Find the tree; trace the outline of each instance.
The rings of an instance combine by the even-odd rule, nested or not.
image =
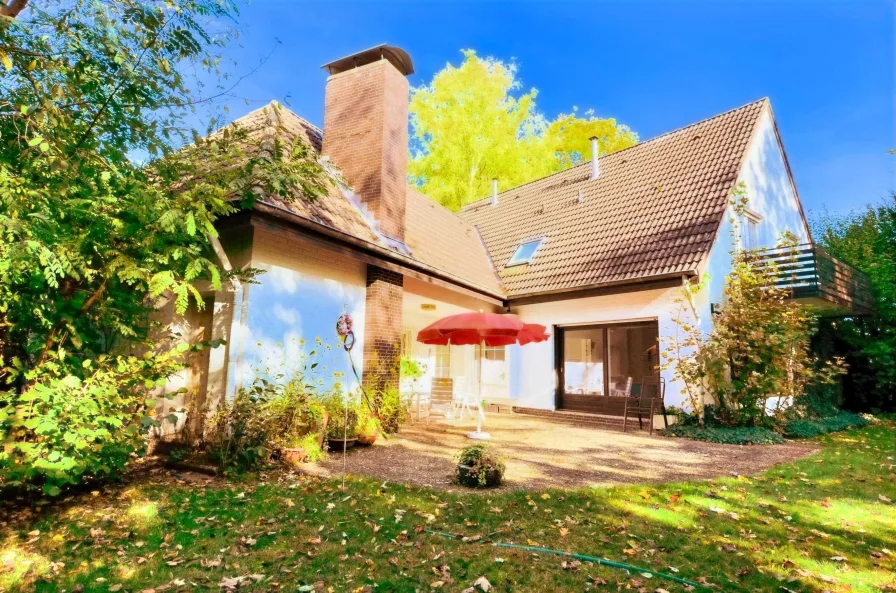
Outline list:
[[[869,411],[873,409],[896,410],[896,193],[883,203],[868,206],[864,211],[841,216],[824,213],[814,221],[814,234],[831,254],[867,274],[870,279],[874,300],[874,308],[871,315],[863,318],[846,318],[824,327],[823,339],[831,343],[835,349],[848,357],[851,369],[846,378],[844,393],[844,405],[857,411]]]
[[[711,332],[705,334],[691,314],[689,304],[705,283],[685,288],[679,313],[673,319],[679,330],[666,342],[667,365],[684,385],[684,392],[692,409],[700,413],[702,419],[704,394],[714,403],[716,421],[728,426],[752,426],[775,421],[767,412],[767,398],[777,397],[776,413],[786,410],[802,411],[805,396],[814,386],[832,383],[843,370],[842,360],[820,361],[812,354],[811,340],[816,328],[816,317],[808,308],[794,301],[790,290],[776,286],[776,265],[765,260],[756,251],[739,249],[737,221],[746,207],[743,185],[735,189],[732,205],[735,216],[732,220],[732,271],[726,276],[722,306],[713,316]],[[785,235],[778,247],[794,247],[797,238]]]
[[[315,157],[302,142],[287,143],[233,127],[203,139],[184,122],[225,89],[219,51],[234,35],[235,5],[228,0],[184,0],[173,4],[146,0],[61,0],[33,4],[16,20],[0,19],[0,219],[0,483],[37,481],[50,492],[85,475],[113,474],[139,441],[139,427],[146,427],[146,395],[179,367],[167,353],[174,346],[169,337],[155,332],[149,314],[159,297],[171,297],[182,314],[191,301],[203,306],[194,284],[205,279],[218,289],[225,272],[214,254],[215,220],[251,203],[259,192],[273,192],[292,200],[321,193],[324,175]],[[54,438],[62,422],[73,442]],[[208,79],[220,81],[210,94],[202,94]],[[145,155],[149,162],[135,162],[135,155]]]
[[[614,119],[599,119],[589,110],[581,118],[575,110],[549,122],[536,109],[537,90],[532,89],[522,94],[516,64],[503,62],[494,58],[481,58],[472,50],[463,50],[464,60],[460,67],[449,65],[435,75],[431,83],[413,90],[410,104],[413,157],[409,166],[412,181],[428,196],[453,210],[489,194],[491,178],[499,178],[502,187],[512,187],[580,163],[590,157],[590,137],[598,136],[601,153],[608,153],[636,144],[637,136],[626,126],[618,124]]]

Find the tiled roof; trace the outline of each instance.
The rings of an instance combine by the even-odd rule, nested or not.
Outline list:
[[[333,177],[328,186],[328,193],[312,201],[304,200],[285,201],[277,196],[263,196],[259,201],[335,230],[417,261],[428,267],[495,295],[503,295],[504,292],[484,246],[475,228],[468,222],[431,201],[424,195],[409,187],[407,195],[405,243],[410,250],[410,255],[400,249],[394,240],[385,240],[378,231],[376,223],[348,188],[343,187],[337,172],[333,171]],[[321,130],[279,104],[272,103],[235,121],[253,134],[257,132],[273,133],[279,128],[283,140],[292,140],[297,137],[307,140],[316,151],[320,151],[322,136]]]
[[[504,292],[484,244],[475,227],[471,224],[412,188],[408,186],[406,209],[406,242],[413,256],[438,269],[442,269],[499,294]]]
[[[515,296],[621,282],[695,270],[712,246],[753,131],[768,101],[764,99],[600,158],[600,177],[590,181],[590,162],[501,193],[495,207],[486,199],[469,205],[458,214],[478,227],[509,296]],[[521,242],[542,237],[543,242],[531,263],[510,267],[504,266]]]

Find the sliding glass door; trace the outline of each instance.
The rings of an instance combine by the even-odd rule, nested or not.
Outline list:
[[[557,369],[559,380],[557,399],[557,408],[601,413],[609,397],[637,396],[645,382],[655,382],[658,371],[658,326],[656,322],[638,322],[557,328]]]

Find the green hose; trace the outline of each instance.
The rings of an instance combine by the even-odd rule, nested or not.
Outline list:
[[[590,556],[546,548],[496,542],[492,542],[479,538],[468,543],[490,543],[497,547],[521,550],[531,552],[551,554],[570,557],[579,560],[632,571],[650,574],[654,576],[698,588],[709,590],[711,588],[701,584],[671,575],[614,561]],[[457,535],[429,530],[424,530],[425,533],[453,539],[463,539]]]

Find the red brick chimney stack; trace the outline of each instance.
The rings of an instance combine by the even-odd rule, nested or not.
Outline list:
[[[322,151],[342,172],[369,211],[379,223],[382,233],[404,242],[408,149],[408,119],[409,85],[406,76],[414,72],[408,54],[399,48],[383,45],[331,62],[323,67],[330,73],[326,88],[323,146]]]

